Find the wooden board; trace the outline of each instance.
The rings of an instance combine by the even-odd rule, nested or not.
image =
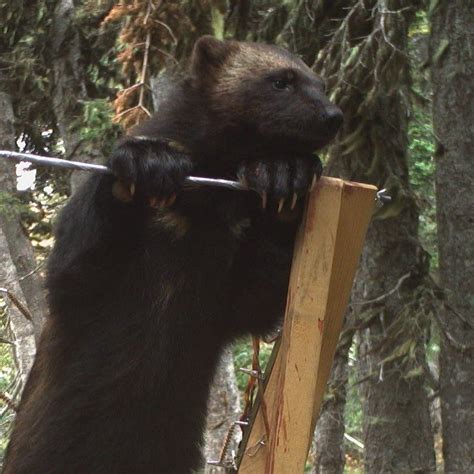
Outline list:
[[[261,411],[259,407],[244,446],[239,470],[240,474],[255,473],[295,474],[303,473],[309,447],[330,371],[344,315],[366,232],[374,207],[376,187],[348,182],[332,178],[322,178],[308,200],[304,218],[296,242],[288,295],[286,314],[280,348],[266,386],[264,394],[270,428],[266,434]]]

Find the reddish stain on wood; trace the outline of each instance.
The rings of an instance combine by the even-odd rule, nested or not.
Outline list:
[[[323,332],[324,328],[324,320],[318,318],[318,328],[321,334]]]

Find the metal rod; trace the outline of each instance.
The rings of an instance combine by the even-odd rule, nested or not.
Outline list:
[[[0,150],[0,156],[18,162],[24,161],[39,165],[60,167],[65,168],[84,171],[95,172],[103,174],[112,174],[111,169],[103,165],[92,164],[68,160],[52,157],[41,156],[28,153],[22,153],[4,150]],[[185,178],[185,185],[199,185],[219,187],[236,190],[250,190],[245,186],[237,181],[222,179],[189,176]],[[381,205],[391,202],[391,196],[387,195],[384,189],[378,191],[376,200]]]
[[[385,188],[383,188],[376,193],[376,200],[382,204],[390,203],[392,201],[392,197],[389,195],[387,193]]]
[[[0,156],[20,162],[25,161],[30,162],[34,164],[41,165],[59,167],[73,169],[77,170],[97,172],[103,174],[111,174],[111,170],[106,166],[66,160],[58,158],[35,155],[27,153],[21,153],[10,151],[0,151]]]
[[[30,162],[37,165],[52,166],[77,170],[95,172],[103,174],[112,174],[111,169],[103,165],[92,164],[75,161],[66,160],[58,158],[35,155],[27,153],[21,153],[10,151],[0,150],[0,156],[9,159],[19,162],[24,161]],[[203,185],[221,187],[236,190],[247,190],[249,189],[239,182],[230,180],[188,176],[185,180],[186,185]]]

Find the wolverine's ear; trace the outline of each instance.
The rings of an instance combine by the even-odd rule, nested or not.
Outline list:
[[[218,68],[222,65],[232,49],[231,42],[221,41],[209,35],[207,35],[200,38],[196,43],[194,47],[191,59],[191,74],[194,80],[207,82],[214,74],[217,68]]]

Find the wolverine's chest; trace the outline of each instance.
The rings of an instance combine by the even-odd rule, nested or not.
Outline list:
[[[216,215],[210,215],[204,216],[200,219],[190,215],[178,209],[157,212],[152,218],[151,221],[152,230],[165,234],[173,241],[179,241],[192,239],[197,242],[205,240],[210,241],[216,240],[221,242],[228,241],[229,244],[244,240],[251,226],[251,219],[249,215],[240,215],[230,214],[224,217]]]
[[[249,200],[248,192],[242,191],[214,190],[185,190],[177,199],[175,204],[170,208],[156,211],[152,218],[152,226],[167,233],[173,240],[181,240],[190,237],[198,241],[204,239],[222,242],[229,240],[229,244],[234,241],[245,239],[246,235],[252,224],[253,206]]]

